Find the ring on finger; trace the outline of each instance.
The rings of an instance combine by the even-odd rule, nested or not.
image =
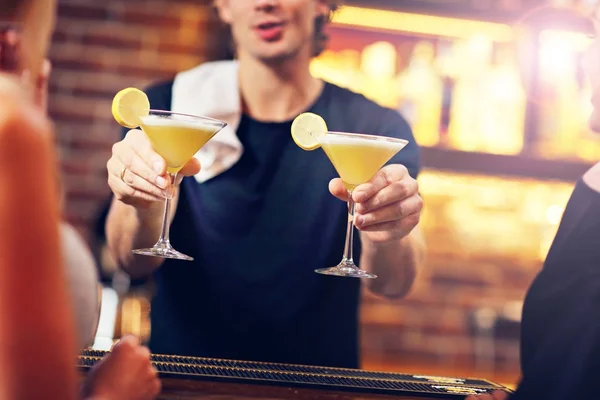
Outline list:
[[[123,182],[128,183],[126,182],[125,182],[124,177],[127,170],[127,168],[128,167],[124,166],[123,167],[120,174],[120,178]]]

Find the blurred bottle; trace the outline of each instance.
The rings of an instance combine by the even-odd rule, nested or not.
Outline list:
[[[539,68],[539,95],[537,99],[540,111],[538,115],[538,149],[541,155],[548,158],[567,158],[575,156],[577,152],[579,132],[584,128],[580,97],[580,86],[577,79],[578,69],[573,39],[571,33],[547,30],[540,33]]]
[[[497,63],[489,71],[487,75],[486,90],[489,102],[482,117],[481,146],[481,151],[498,154],[514,155],[520,153],[523,147],[524,139],[526,104],[526,94],[521,81],[514,50],[509,47],[499,48],[497,55]]]
[[[398,77],[399,110],[411,125],[416,141],[423,146],[436,146],[440,139],[440,126],[442,109],[443,81],[436,71],[433,64],[435,55],[435,50],[432,44],[426,41],[420,41],[414,47],[409,65]]]
[[[367,46],[363,49],[361,58],[362,84],[362,88],[361,92],[368,98],[376,102],[385,107],[396,108],[398,103],[398,93],[395,89],[395,78],[397,66],[397,50],[390,42],[380,41]]]
[[[452,52],[458,66],[450,114],[450,119],[448,133],[448,139],[451,146],[457,149],[465,151],[477,151],[483,149],[482,136],[486,124],[483,117],[490,102],[489,94],[486,89],[492,51],[492,43],[490,39],[480,34],[465,41],[456,41]]]
[[[438,40],[436,47],[436,53],[435,68],[439,72],[442,85],[442,94],[441,115],[439,131],[440,137],[440,146],[448,146],[448,141],[449,127],[454,90],[459,67],[458,62],[454,54],[454,42],[449,40]]]

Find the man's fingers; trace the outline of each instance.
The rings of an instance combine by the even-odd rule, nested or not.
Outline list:
[[[164,183],[165,189],[161,189],[161,188],[147,181],[147,180],[128,169],[125,169],[123,173],[123,180],[127,185],[140,192],[143,192],[153,196],[159,199],[165,195],[166,187]],[[158,178],[161,179],[165,182],[164,178],[160,177]]]
[[[200,172],[201,168],[200,162],[197,158],[193,157],[193,158],[189,160],[179,172],[178,175],[183,177],[184,176],[191,176],[195,175]]]
[[[408,173],[407,169],[402,165],[396,164],[386,166],[377,172],[373,178],[369,182],[359,185],[353,192],[353,199],[358,203],[365,202],[380,191],[382,189],[390,184],[390,183],[402,180]]]
[[[133,202],[132,198],[138,198],[138,199],[151,202],[164,201],[164,197],[158,196],[152,194],[130,186],[119,178],[113,174],[109,174],[108,183],[112,190],[114,194],[116,199],[120,201],[126,201],[127,205]]]
[[[139,156],[134,155],[127,165],[118,158],[112,157],[107,163],[107,169],[109,173],[122,180],[129,185],[140,190],[160,196],[165,189],[169,187],[169,181],[164,177],[158,175],[152,170],[148,166]]]
[[[169,181],[167,178],[156,173],[156,170],[153,170],[143,158],[136,154],[134,154],[130,160],[128,165],[122,161],[122,165],[127,168],[126,170],[146,181],[150,186],[154,186],[162,190],[167,188],[169,185]],[[127,172],[122,179],[128,183],[133,183],[124,178]],[[142,189],[146,190],[144,186]],[[119,171],[120,174],[123,171]]]
[[[166,163],[164,159],[158,154],[154,151],[150,144],[145,142],[144,139],[143,144],[132,146],[132,149],[139,158],[143,161],[146,166],[146,170],[148,174],[144,175],[149,181],[153,181],[159,176],[166,176]],[[142,131],[141,135],[145,135]]]
[[[149,182],[163,189],[167,188],[170,185],[165,176],[166,170],[166,166],[164,160],[156,153],[152,149],[150,144],[142,131],[132,130],[128,132],[125,140],[114,144],[112,149],[113,157],[116,157],[122,165],[135,174],[145,179]],[[115,174],[119,176],[120,172]]]
[[[358,204],[357,207],[357,211],[363,214],[389,205],[396,202],[403,200],[417,192],[418,188],[417,182],[412,179],[404,179],[406,180],[393,181],[387,186],[382,189],[366,201]]]
[[[329,190],[333,196],[343,201],[347,201],[348,199],[348,191],[345,187],[341,179],[339,178],[335,178],[330,181],[329,186]]]
[[[356,217],[356,224],[359,229],[363,229],[373,225],[395,221],[399,221],[404,218],[414,215],[418,216],[423,206],[422,198],[414,196],[399,202],[394,203],[364,214],[357,212]]]

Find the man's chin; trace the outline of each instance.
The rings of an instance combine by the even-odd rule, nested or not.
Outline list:
[[[286,44],[282,42],[280,43],[268,45],[263,48],[258,50],[254,55],[260,60],[265,63],[275,63],[275,64],[290,60],[295,58],[298,53],[298,49],[291,49],[290,46]]]
[[[284,62],[294,58],[294,54],[289,54],[291,53],[287,52],[281,51],[283,52],[272,52],[260,54],[258,57],[263,63],[268,64],[274,64],[272,65],[280,64]]]

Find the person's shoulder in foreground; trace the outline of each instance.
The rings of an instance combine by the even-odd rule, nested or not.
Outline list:
[[[598,243],[600,236],[600,163],[593,167],[578,181],[566,208],[559,228],[543,267],[528,291],[523,309],[521,348],[522,379],[510,400],[533,399],[552,400],[575,399],[590,399],[600,397],[597,382],[600,371],[600,318],[595,318],[600,300],[600,247]],[[471,397],[480,400],[503,400],[509,396],[500,393],[494,395]]]
[[[66,399],[74,398],[76,377],[72,362],[75,355],[72,323],[62,271],[58,234],[58,196],[56,184],[54,152],[50,124],[29,99],[16,78],[0,74],[0,226],[3,231],[0,247],[0,307],[0,370],[4,378],[11,380],[0,386],[0,398],[44,398],[49,394]]]
[[[327,82],[323,94],[326,98],[327,110],[325,110],[328,128],[333,131],[340,131],[352,133],[371,134],[385,136],[407,140],[408,143],[389,163],[401,163],[408,169],[411,176],[416,178],[420,170],[420,150],[407,121],[395,110],[381,106],[374,101],[367,98],[363,95]]]
[[[513,399],[526,399],[538,396],[545,399],[598,398],[597,378],[600,374],[600,318],[595,318],[600,300],[600,248],[597,241],[600,236],[600,163],[589,170],[577,184],[565,210],[560,226],[543,267],[529,290],[524,304],[521,352],[523,379]]]

